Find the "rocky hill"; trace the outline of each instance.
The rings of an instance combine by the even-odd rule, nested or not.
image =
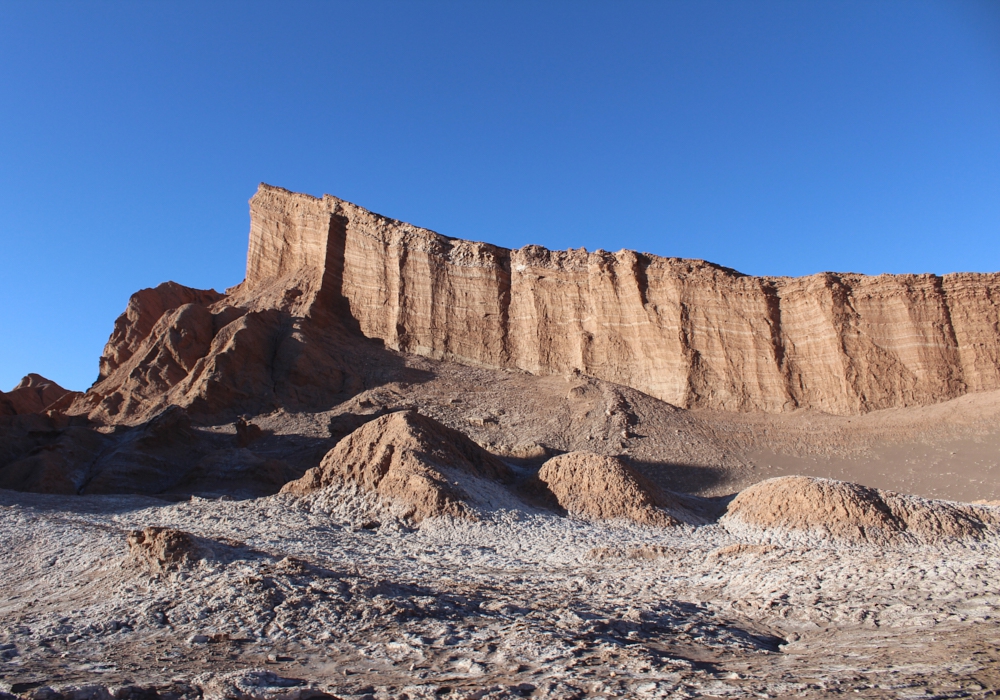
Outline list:
[[[79,392],[68,391],[52,381],[32,372],[26,376],[9,392],[0,392],[0,416],[10,416],[40,413],[44,411],[65,409],[79,396]]]

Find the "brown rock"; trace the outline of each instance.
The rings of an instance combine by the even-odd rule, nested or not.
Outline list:
[[[192,415],[214,417],[275,409],[327,409],[364,388],[358,373],[369,351],[358,344],[363,337],[379,339],[390,349],[489,368],[526,370],[535,374],[586,375],[629,386],[677,406],[746,411],[810,408],[847,415],[885,408],[925,405],[1000,386],[1000,274],[866,276],[826,273],[798,279],[750,277],[710,263],[623,252],[550,251],[534,245],[515,250],[447,237],[381,216],[329,195],[319,199],[262,184],[252,199],[246,281],[222,294],[169,283],[134,294],[105,348],[98,383],[69,411],[106,424],[141,423],[172,403],[187,408]],[[480,427],[497,425],[495,417],[469,416]],[[633,437],[626,423],[618,430],[621,441]],[[0,414],[11,407],[0,397]]]
[[[213,496],[224,495],[239,497],[255,497],[277,493],[286,483],[302,475],[302,470],[295,471],[285,461],[262,457],[244,448],[213,451],[201,458],[179,484],[171,488],[172,493],[183,494],[190,493]]]
[[[319,467],[311,469],[300,479],[286,485],[281,492],[304,496],[336,483],[352,482],[365,489],[406,507],[406,516],[416,521],[439,515],[473,517],[469,496],[461,487],[461,479],[469,475],[486,480],[509,483],[513,476],[505,465],[460,433],[414,411],[410,410],[390,413],[365,424],[339,442],[326,456]]]
[[[547,486],[562,508],[573,515],[593,519],[629,519],[643,524],[665,526],[678,524],[678,520],[668,512],[667,508],[678,508],[678,504],[618,458],[583,452],[572,452],[555,457],[545,462],[538,474],[538,479]]]
[[[106,449],[89,469],[90,475],[80,491],[85,494],[130,493],[158,494],[168,490],[180,483],[202,456],[199,437],[192,427],[190,418],[183,409],[173,405],[142,425],[119,432],[113,446]]]
[[[128,536],[129,552],[126,565],[135,567],[155,575],[177,570],[190,565],[203,556],[194,538],[186,532],[164,527],[147,527],[142,530],[133,531]]]
[[[0,488],[41,493],[66,494],[77,494],[89,478],[91,466],[110,441],[107,437],[82,427],[71,427],[61,430],[33,430],[32,447],[27,454],[0,466]]]
[[[24,377],[14,389],[6,393],[0,391],[0,415],[22,415],[43,412],[63,408],[61,404],[82,394],[67,390],[63,388],[56,383],[37,374],[31,373]]]
[[[115,325],[100,361],[99,383],[131,358],[153,331],[155,325],[167,312],[189,304],[193,304],[204,307],[219,300],[223,296],[213,290],[199,290],[186,287],[173,282],[166,282],[154,288],[143,289],[132,295],[125,312],[115,321]]]
[[[450,238],[375,214],[331,196],[318,199],[262,184],[251,202],[251,236],[246,279],[234,296],[280,305],[280,290],[296,289],[296,304],[346,313],[365,335],[382,339],[391,348],[439,359],[452,359],[488,367],[525,369],[538,374],[580,372],[636,388],[680,407],[778,411],[804,406],[842,414],[938,402],[969,392],[1000,388],[1000,274],[866,276],[828,273],[802,278],[757,278],[701,261],[664,258],[632,252],[549,251],[534,245],[515,250]]]
[[[263,431],[259,426],[248,421],[246,417],[240,416],[235,423],[236,435],[237,443],[239,447],[246,447],[262,437]]]
[[[69,411],[106,424],[135,424],[147,420],[171,404],[183,407],[193,415],[217,418],[244,412],[272,410],[276,405],[313,409],[331,405],[345,386],[341,346],[336,326],[294,317],[278,309],[247,310],[234,307],[222,301],[210,306],[195,301],[166,310],[146,334],[131,330],[127,314],[120,318],[101,364],[108,372]],[[207,301],[218,294],[174,286]],[[115,348],[118,341],[134,343],[135,347]]]
[[[987,527],[976,508],[940,501],[931,501],[834,480],[797,476],[789,476],[766,480],[741,491],[729,505],[721,521],[731,524],[744,523],[760,528],[813,531],[823,536],[858,542],[885,544],[905,533],[923,542],[938,542],[946,539],[979,538]]]

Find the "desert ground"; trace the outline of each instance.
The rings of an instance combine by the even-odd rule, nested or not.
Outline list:
[[[277,697],[319,691],[342,697],[823,697],[844,693],[866,697],[971,697],[991,695],[1000,687],[996,539],[947,545],[847,546],[714,524],[663,528],[589,522],[537,511],[499,507],[476,522],[438,517],[413,527],[355,491],[296,501],[282,495],[238,501],[196,498],[171,505],[144,497],[97,496],[71,498],[4,493],[1,518],[9,544],[2,557],[4,681],[8,690],[28,695],[42,687],[101,686],[114,693],[132,687],[185,697],[206,693]],[[129,551],[128,533],[153,526],[178,529],[197,537],[198,554],[173,569],[158,571]]]
[[[308,697],[324,693],[342,698],[577,697],[985,697],[1000,691],[1000,596],[996,584],[999,515],[975,537],[894,538],[872,542],[798,529],[756,526],[724,518],[732,494],[754,482],[791,473],[830,477],[956,501],[995,498],[994,394],[960,399],[976,410],[944,405],[884,412],[849,419],[811,414],[766,417],[674,410],[648,419],[671,420],[669,447],[679,466],[654,469],[638,437],[625,439],[653,484],[689,483],[678,524],[667,527],[624,517],[602,520],[549,508],[521,490],[458,472],[452,475],[475,505],[474,517],[408,518],[399,503],[344,482],[307,495],[246,496],[233,487],[167,496],[63,495],[0,491],[5,546],[0,557],[0,671],[5,692],[27,697],[154,697]],[[548,459],[523,445],[607,443],[610,429],[603,400],[616,401],[625,389],[578,376],[537,378],[510,372],[483,383],[483,370],[411,357],[409,364],[436,377],[419,387],[404,386],[412,403],[424,414],[461,427],[526,478]],[[329,412],[299,415],[281,411],[254,418],[264,434],[250,447],[259,455],[298,453],[319,439],[324,451],[347,408],[393,402],[401,386],[385,385]],[[593,420],[573,421],[574,404],[553,402],[543,410],[509,399],[539,381],[566,398],[592,392]],[[147,528],[167,528],[185,535],[178,552],[141,548],[129,535]],[[236,423],[198,427],[204,439],[236,441]],[[689,475],[699,465],[728,465],[723,479],[711,474],[699,486]],[[640,411],[632,432],[644,436],[646,415]],[[500,420],[465,419],[471,412]],[[550,425],[536,418],[553,412]]]

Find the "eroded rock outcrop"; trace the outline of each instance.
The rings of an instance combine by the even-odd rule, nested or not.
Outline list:
[[[204,549],[195,537],[186,532],[170,528],[153,526],[131,532],[127,537],[128,553],[125,565],[156,575],[178,570],[192,565],[205,555]]]
[[[229,299],[210,290],[195,290],[170,283],[134,294],[127,312],[118,319],[114,332],[101,359],[101,376],[88,392],[73,403],[70,413],[84,414],[103,424],[138,424],[172,405],[184,407],[190,414],[205,418],[231,417],[240,412],[261,412],[283,405],[295,408],[322,406],[358,382],[345,371],[343,332],[338,321],[318,312],[321,322],[308,317],[309,309],[295,303],[299,296],[291,295],[287,304],[273,308],[252,309],[231,304]]]
[[[302,478],[286,485],[281,492],[296,495],[306,495],[336,484],[349,482],[403,507],[405,516],[416,521],[439,515],[472,517],[476,499],[462,485],[470,477],[490,482],[511,483],[512,475],[508,467],[460,433],[414,411],[397,411],[368,422],[343,439],[324,458],[320,466],[309,470]]]
[[[658,489],[620,459],[586,452],[574,452],[557,456],[545,462],[538,473],[538,478],[553,495],[559,506],[572,515],[590,519],[627,519],[643,524],[664,526],[675,525],[680,522],[669,512],[684,510],[680,503]]]
[[[222,295],[212,290],[197,290],[172,282],[166,282],[154,288],[144,289],[132,295],[125,311],[115,322],[114,328],[100,360],[99,382],[108,376],[134,356],[142,344],[153,332],[155,326],[165,313],[186,306],[204,307],[221,299]],[[174,345],[181,344],[178,337]],[[183,358],[177,358],[183,363]]]
[[[54,494],[77,494],[87,481],[91,466],[111,441],[107,436],[80,426],[72,426],[59,430],[52,427],[51,421],[43,422],[39,420],[37,424],[24,426],[9,426],[0,442],[10,451],[0,449],[0,488]]]
[[[1000,388],[1000,274],[896,275],[819,274],[803,278],[755,278],[703,261],[666,258],[632,252],[549,251],[534,245],[515,250],[451,238],[380,216],[332,196],[316,198],[263,185],[251,201],[251,232],[247,277],[234,296],[274,304],[292,287],[308,303],[337,308],[364,333],[398,350],[499,368],[520,368],[536,373],[580,372],[641,390],[675,405],[747,411],[810,407],[841,414],[938,402],[969,392]]]
[[[29,373],[9,392],[0,392],[0,416],[24,415],[43,412],[64,410],[80,393],[65,389],[53,381],[34,373]]]
[[[951,539],[981,538],[988,527],[1000,524],[1000,517],[984,508],[941,501],[933,501],[835,480],[798,476],[790,476],[766,480],[741,491],[729,505],[722,521],[729,529],[745,526],[761,530],[797,531],[854,542],[884,545],[905,535],[919,542],[935,543]]]

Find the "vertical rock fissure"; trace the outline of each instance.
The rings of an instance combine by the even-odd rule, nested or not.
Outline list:
[[[957,396],[968,391],[968,386],[965,380],[963,363],[961,357],[961,353],[952,317],[952,312],[947,292],[943,284],[943,279],[935,274],[932,278],[932,284],[940,300],[942,312],[945,323],[945,339],[948,344],[946,348],[954,356],[952,361],[948,363],[949,385],[954,382],[957,386],[948,386],[949,390]]]
[[[346,250],[349,222],[338,206],[330,213],[327,229],[326,256],[320,290],[317,299],[321,307],[334,313],[340,322],[357,333],[361,333],[360,324],[352,312],[350,301],[344,293],[344,280],[346,260]]]
[[[406,246],[402,245],[397,248],[397,263],[395,267],[397,293],[395,302],[394,347],[401,351],[406,351],[408,347],[408,336],[406,322],[408,316],[407,309],[407,269],[408,250]]]
[[[770,339],[773,355],[777,370],[783,381],[783,386],[787,401],[791,402],[793,408],[798,405],[793,386],[791,370],[787,361],[782,322],[782,313],[780,292],[773,280],[764,280],[761,286],[765,299],[771,335]]]
[[[511,339],[510,317],[512,301],[511,251],[507,249],[496,249],[498,289],[498,303],[501,347],[500,352],[500,363],[506,367],[515,367],[517,363],[514,354]]]

